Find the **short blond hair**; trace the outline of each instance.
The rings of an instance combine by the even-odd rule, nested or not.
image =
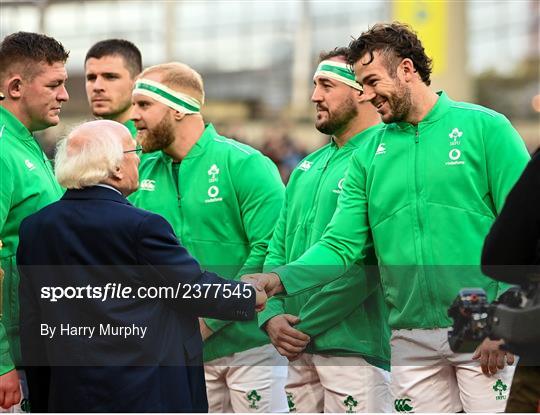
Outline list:
[[[178,92],[181,92],[190,96],[198,100],[203,106],[205,97],[203,80],[200,74],[186,64],[178,62],[171,62],[152,66],[147,68],[139,75],[138,80],[150,74],[157,74],[161,75],[160,83]]]

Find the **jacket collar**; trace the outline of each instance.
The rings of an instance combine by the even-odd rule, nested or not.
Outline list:
[[[13,132],[15,136],[19,139],[24,140],[34,140],[33,136],[25,126],[8,110],[0,105],[0,129],[5,128]]]
[[[435,122],[445,115],[448,110],[451,106],[453,102],[444,91],[438,91],[437,94],[439,97],[435,104],[432,108],[420,122],[419,125],[424,124]],[[413,125],[406,122],[398,122],[397,124],[402,130]]]
[[[348,148],[354,149],[359,146],[362,141],[370,136],[377,130],[381,128],[382,122],[373,126],[367,128],[356,134],[349,139],[340,149],[350,149]],[[330,145],[333,147],[337,147],[336,141],[334,136],[331,136],[330,141]]]
[[[206,149],[210,142],[212,142],[215,137],[219,137],[219,135],[215,129],[215,128],[211,123],[206,125],[205,129],[202,134],[198,140],[193,146],[183,160],[196,157],[203,153]],[[169,162],[173,159],[169,155],[162,151],[161,150],[161,154],[163,161]]]
[[[125,197],[114,190],[105,187],[97,186],[94,186],[81,189],[68,189],[62,198],[62,200],[108,200],[117,202],[125,204],[130,204]]]
[[[376,130],[380,129],[382,124],[380,123],[379,123],[364,130],[350,138],[347,142],[343,147],[344,148],[348,148],[350,147],[355,148],[359,146],[365,139],[370,137]]]
[[[432,109],[428,113],[420,123],[428,123],[436,121],[443,117],[450,107],[452,102],[444,91],[438,91],[437,94],[439,97]]]

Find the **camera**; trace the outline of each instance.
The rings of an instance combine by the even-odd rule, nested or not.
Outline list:
[[[478,288],[465,288],[461,290],[449,309],[447,314],[455,321],[448,335],[449,343],[453,352],[466,353],[474,352],[477,346],[487,337],[496,340],[502,338],[505,342],[505,349],[519,355],[530,355],[540,342],[540,331],[539,327],[540,317],[540,283],[530,283],[522,287],[513,287],[500,296],[498,300],[491,303],[488,302],[485,290]]]

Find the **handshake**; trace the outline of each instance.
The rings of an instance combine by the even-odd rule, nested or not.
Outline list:
[[[246,283],[252,285],[255,290],[256,294],[255,311],[258,312],[264,310],[268,298],[280,292],[285,291],[278,275],[274,273],[258,273],[256,274],[247,274],[242,276],[241,280]],[[201,333],[203,340],[208,339],[214,332],[208,327],[203,319],[199,317],[199,322]]]
[[[256,311],[259,312],[264,309],[268,298],[280,292],[284,291],[284,288],[278,275],[274,273],[259,273],[255,274],[247,274],[242,276],[241,279],[243,282],[251,284],[256,289]]]
[[[298,317],[288,314],[282,314],[273,317],[265,324],[264,329],[267,332],[272,343],[280,354],[286,357],[291,361],[298,359],[311,340],[309,336],[293,327],[301,321]],[[285,290],[278,275],[274,273],[258,273],[256,274],[246,274],[241,277],[242,281],[250,284],[255,288],[256,294],[256,311],[259,312],[264,309],[268,298]],[[213,334],[213,333],[205,323],[204,320],[200,319],[201,334],[204,341]]]

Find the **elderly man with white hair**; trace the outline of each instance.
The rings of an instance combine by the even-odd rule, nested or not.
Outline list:
[[[246,284],[222,279],[215,274],[202,271],[197,263],[178,242],[171,227],[161,216],[134,207],[124,198],[138,188],[138,158],[128,128],[113,121],[100,120],[86,123],[78,127],[59,145],[56,158],[56,175],[61,185],[68,189],[61,200],[28,217],[22,224],[17,258],[21,274],[21,345],[24,363],[31,366],[51,365],[48,411],[55,412],[195,412],[207,410],[202,359],[202,341],[197,320],[199,316],[239,320],[252,320],[255,307],[263,305],[267,297]],[[198,287],[209,287],[208,295],[198,297],[190,294]],[[240,294],[225,299],[225,287]]]

